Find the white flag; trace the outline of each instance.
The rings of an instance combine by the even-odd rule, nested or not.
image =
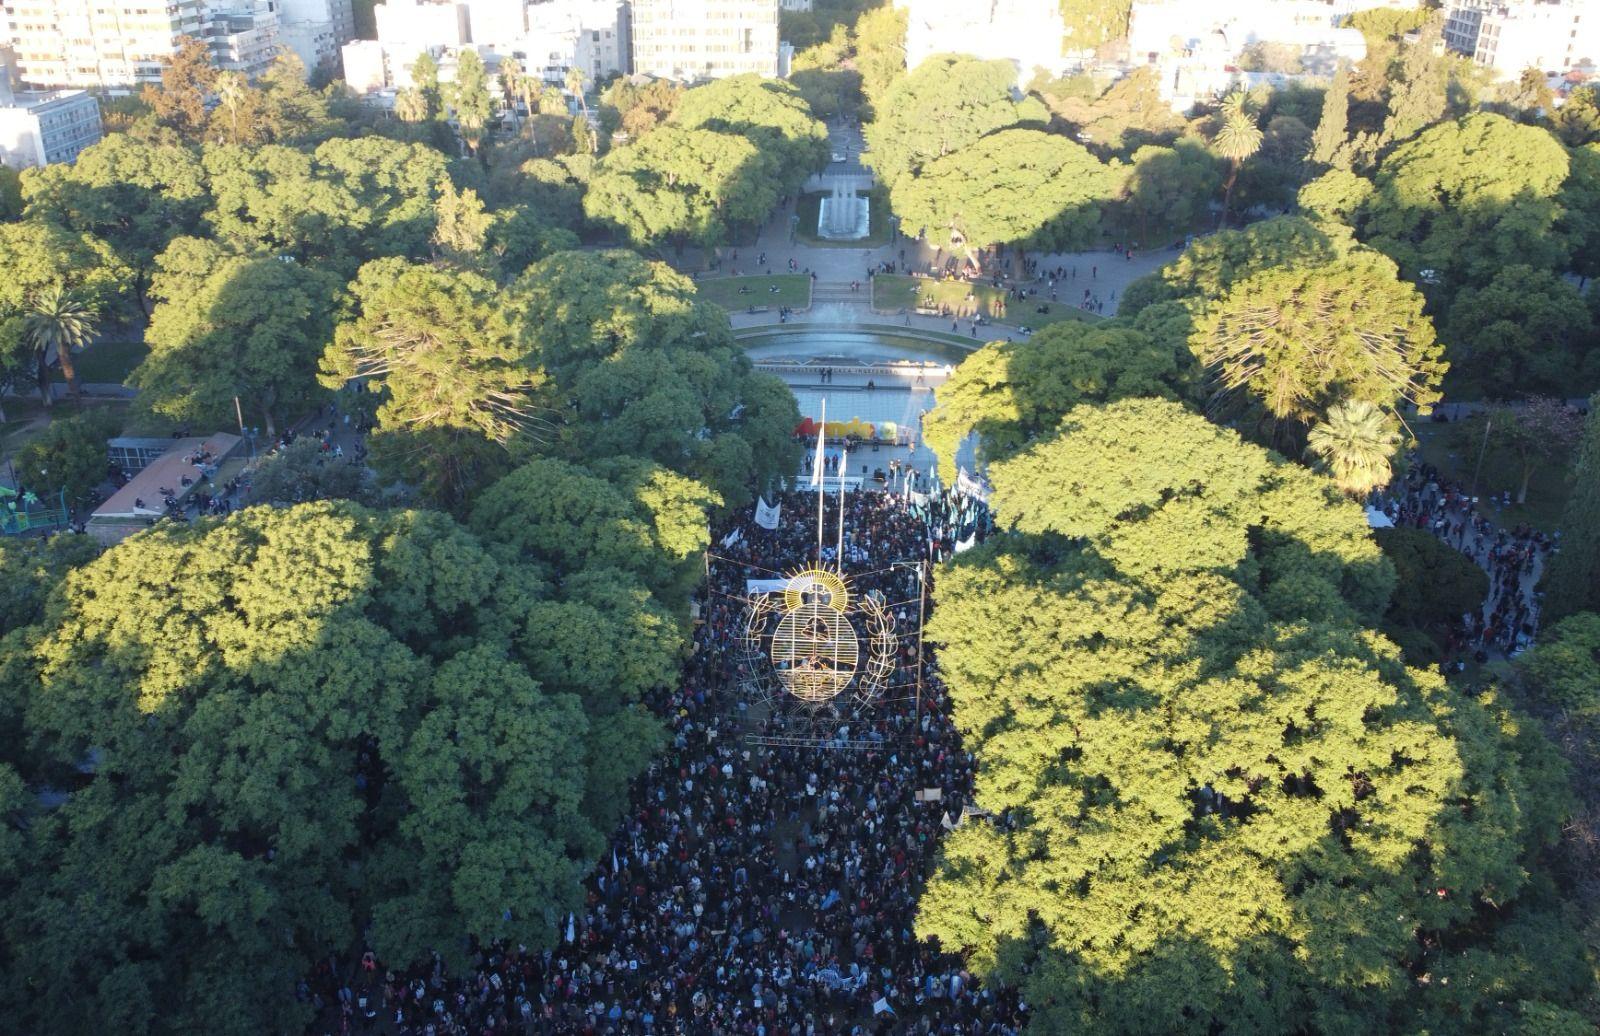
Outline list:
[[[811,486],[819,487],[823,484],[825,460],[824,447],[825,424],[826,418],[826,399],[824,398],[821,407],[822,419],[818,426],[818,435],[811,481]]]
[[[989,497],[989,488],[982,480],[968,473],[964,468],[959,468],[956,489],[964,495],[978,500],[984,503],[988,503]]]
[[[781,505],[768,505],[763,498],[758,498],[754,520],[759,527],[770,530],[776,530],[779,524]]]
[[[976,531],[964,541],[957,541],[954,546],[953,551],[956,555],[975,546],[976,536]]]

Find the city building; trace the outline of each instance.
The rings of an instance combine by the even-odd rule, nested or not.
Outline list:
[[[80,152],[101,139],[102,129],[99,105],[93,96],[83,91],[64,91],[45,93],[16,93],[0,110],[0,164],[17,169],[73,161]]]
[[[375,40],[354,40],[341,47],[341,60],[344,81],[351,90],[363,94],[369,93],[383,89],[391,84],[386,51],[382,43]]]
[[[468,12],[468,40],[483,50],[499,53],[524,35],[528,27],[528,6],[525,0],[460,0]]]
[[[1494,71],[1500,80],[1516,79],[1527,69],[1560,75],[1576,69],[1594,69],[1600,62],[1600,0],[1559,0],[1555,2],[1456,0],[1448,9],[1443,35],[1446,47],[1472,58],[1475,63]]]
[[[392,83],[403,65],[407,69],[418,54],[425,52],[436,54],[443,49],[459,47],[469,40],[469,12],[465,6],[454,2],[430,2],[426,0],[388,0],[374,7],[377,39],[388,56],[389,75]]]
[[[633,0],[631,26],[634,73],[692,82],[748,73],[771,77],[778,73],[779,51],[778,21],[780,0]]]
[[[213,63],[219,70],[237,72],[253,78],[265,71],[276,57],[280,44],[275,0],[256,0],[250,4],[231,9],[215,8],[209,10],[205,30],[205,38],[211,50]]]
[[[527,32],[513,51],[529,74],[536,74],[552,85],[562,85],[570,68],[580,69],[590,84],[630,70],[629,7],[618,0],[551,0],[530,5],[527,11]]]
[[[1026,84],[1040,68],[1053,76],[1063,71],[1063,48],[1066,32],[1058,0],[895,0],[895,6],[907,12],[906,61],[911,70],[932,54],[964,53],[988,60],[1009,59],[1018,69],[1018,85]]]
[[[319,69],[332,72],[337,70],[341,46],[355,37],[352,0],[273,0],[277,9],[279,41],[299,57],[309,74]]]
[[[1163,99],[1180,112],[1238,86],[1282,83],[1303,77],[1324,78],[1333,75],[1341,61],[1358,62],[1366,55],[1365,39],[1358,29],[1342,26],[1349,5],[1322,0],[1235,0],[1227,4],[1206,4],[1185,0],[1135,0],[1131,10],[1127,46],[1131,63],[1155,68]]]
[[[159,80],[162,60],[178,52],[182,36],[202,37],[205,18],[201,0],[169,0],[157,6],[149,0],[11,0],[9,7],[11,31],[20,80],[28,86],[130,90]]]

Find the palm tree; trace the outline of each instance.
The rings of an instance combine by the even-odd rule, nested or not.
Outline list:
[[[1223,101],[1221,110],[1222,124],[1212,142],[1218,153],[1231,164],[1226,181],[1222,223],[1226,226],[1233,191],[1242,163],[1259,151],[1263,141],[1263,134],[1247,107],[1247,95],[1242,91],[1235,91]]]
[[[23,334],[35,353],[38,384],[43,405],[53,404],[49,382],[49,356],[54,352],[71,394],[76,397],[79,393],[75,368],[72,359],[72,349],[83,347],[96,331],[96,309],[94,305],[56,282],[34,294],[24,318]]]
[[[539,102],[539,114],[567,116],[569,110],[566,102],[560,90],[553,86],[546,85],[541,92]]]
[[[418,124],[428,119],[428,105],[426,97],[420,90],[413,88],[405,88],[396,92],[394,111],[395,116],[403,122],[410,124]]]
[[[499,77],[502,90],[508,104],[514,108],[516,101],[521,95],[524,72],[520,62],[515,58],[508,58],[501,62],[499,70]]]
[[[1357,400],[1340,403],[1330,409],[1324,421],[1313,427],[1308,434],[1307,452],[1317,459],[1344,492],[1358,498],[1387,483],[1391,476],[1390,459],[1400,440],[1388,416],[1371,402]]]
[[[576,67],[572,67],[567,70],[565,78],[566,89],[579,99],[584,117],[587,119],[588,113],[584,89],[586,77],[582,69]]]

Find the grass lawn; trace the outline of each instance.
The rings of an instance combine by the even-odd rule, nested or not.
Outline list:
[[[80,383],[123,383],[130,372],[143,361],[148,354],[148,348],[144,343],[136,341],[99,341],[75,355],[77,376]],[[59,383],[65,381],[57,368],[52,378]]]
[[[801,194],[796,204],[796,235],[800,241],[812,246],[858,248],[873,247],[887,243],[890,235],[889,219],[890,211],[886,194],[877,190],[869,192],[869,231],[866,238],[848,241],[830,240],[820,237],[817,233],[821,200],[828,195],[820,193]]]
[[[775,308],[781,306],[804,309],[810,305],[810,278],[802,274],[776,274],[774,275],[706,278],[697,281],[698,294],[703,298],[716,303],[731,311],[747,310],[751,306]],[[749,289],[743,295],[741,289]]]
[[[919,307],[937,308],[947,305],[955,311],[965,311],[971,304],[966,300],[969,294],[974,296],[980,312],[994,320],[1015,326],[1038,328],[1066,320],[1094,321],[1102,318],[1068,304],[1035,298],[1019,302],[1006,299],[1006,291],[987,285],[955,280],[938,280],[881,274],[873,278],[873,307],[880,311],[894,312]],[[1049,313],[1035,312],[1041,304],[1049,307]],[[996,316],[996,303],[1002,304],[1001,316]]]
[[[1419,452],[1423,459],[1441,471],[1445,477],[1470,488],[1483,440],[1485,417],[1475,417],[1443,424],[1423,419],[1411,425],[1419,440]],[[1570,487],[1566,474],[1569,469],[1570,455],[1567,450],[1537,467],[1530,481],[1526,504],[1501,507],[1480,503],[1480,510],[1503,528],[1524,524],[1549,532],[1559,525]],[[1522,477],[1521,463],[1514,453],[1496,448],[1492,440],[1484,457],[1478,487],[1480,497],[1509,491],[1515,499]]]

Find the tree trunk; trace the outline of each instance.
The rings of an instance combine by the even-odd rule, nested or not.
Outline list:
[[[37,384],[41,397],[42,405],[47,408],[53,406],[53,397],[49,380],[49,371],[46,359],[45,351],[41,349],[37,353],[37,369],[36,374]]]
[[[1231,205],[1231,196],[1234,189],[1240,166],[1238,161],[1230,162],[1230,171],[1225,184],[1225,194],[1219,229],[1226,229]]]
[[[58,362],[61,368],[70,395],[76,399],[81,395],[74,362],[71,356],[71,348],[69,343],[64,343],[58,346]]]

